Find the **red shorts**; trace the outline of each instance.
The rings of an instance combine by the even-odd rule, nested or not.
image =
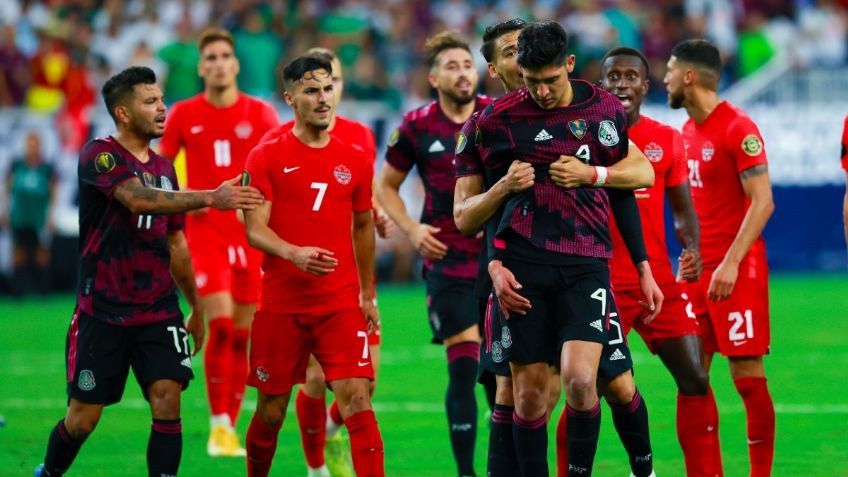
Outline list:
[[[737,280],[729,298],[718,302],[710,301],[706,295],[714,270],[705,270],[699,282],[686,284],[685,288],[701,327],[704,351],[710,353],[719,352],[725,356],[761,356],[769,353],[770,343],[770,327],[768,289],[768,271],[764,253],[752,261],[750,253],[740,264]]]
[[[249,357],[250,369],[247,383],[266,394],[277,395],[289,393],[295,384],[304,382],[309,355],[313,354],[320,363],[328,383],[339,379],[356,378],[375,379],[368,345],[370,338],[366,331],[366,321],[360,309],[354,308],[327,314],[312,315],[304,314],[291,314],[257,311],[253,319],[250,338],[251,344]]]
[[[230,292],[235,302],[249,304],[258,302],[258,296],[261,283],[261,274],[262,252],[244,244],[221,245],[217,244],[208,244],[198,241],[191,241],[189,246],[195,271],[195,276],[198,289],[201,296],[206,296],[219,292]]]
[[[665,339],[682,337],[688,335],[696,335],[700,333],[698,323],[689,303],[683,296],[682,288],[676,281],[660,286],[665,298],[660,312],[649,324],[645,324],[643,320],[647,312],[637,301],[646,301],[641,290],[615,291],[615,299],[620,319],[625,335],[633,328],[638,332],[652,353],[656,354]]]

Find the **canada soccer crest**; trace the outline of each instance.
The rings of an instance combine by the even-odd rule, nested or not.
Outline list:
[[[711,161],[715,153],[715,149],[713,144],[709,140],[703,144],[702,149],[702,158],[703,162],[707,162]]]
[[[246,139],[250,137],[253,131],[253,127],[250,122],[246,121],[242,121],[237,124],[234,131],[237,137],[241,139]]]
[[[340,184],[345,185],[349,184],[351,180],[352,176],[351,172],[347,166],[343,165],[339,165],[334,168],[333,173],[335,178]]]
[[[663,157],[663,150],[656,142],[651,142],[645,146],[643,151],[645,155],[650,161],[655,163],[661,161]]]

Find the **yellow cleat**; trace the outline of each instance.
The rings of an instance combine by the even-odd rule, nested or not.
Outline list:
[[[224,457],[242,457],[246,456],[246,451],[240,444],[237,436],[232,428],[222,424],[213,426],[207,446],[207,451],[210,456],[215,457],[221,456]]]
[[[327,437],[325,447],[325,458],[327,467],[332,477],[354,477],[354,471],[350,455],[350,449],[348,441],[342,436],[342,432],[338,432],[332,437]]]

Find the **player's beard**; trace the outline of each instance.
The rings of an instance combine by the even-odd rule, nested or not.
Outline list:
[[[152,139],[156,139],[162,137],[164,133],[164,129],[158,129],[155,119],[150,121],[146,121],[134,118],[132,123],[133,129],[138,135]]]
[[[448,90],[443,90],[442,93],[452,102],[458,105],[466,105],[474,100],[476,95],[474,91],[467,94],[458,94],[452,91]]]
[[[668,102],[669,106],[673,109],[680,109],[683,105],[684,100],[685,98],[682,92],[678,92],[668,91]]]

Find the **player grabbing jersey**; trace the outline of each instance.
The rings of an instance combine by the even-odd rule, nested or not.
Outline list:
[[[266,195],[266,203],[245,215],[249,244],[265,252],[261,297],[251,331],[250,370],[248,384],[258,389],[258,404],[247,434],[248,477],[268,475],[275,450],[278,432],[284,420],[293,385],[304,382],[309,355],[315,355],[339,403],[339,409],[350,435],[353,464],[358,476],[383,476],[383,445],[371,405],[369,387],[373,371],[368,345],[369,334],[378,320],[374,299],[374,269],[375,235],[371,212],[372,162],[361,149],[345,144],[327,132],[335,108],[331,63],[317,56],[306,56],[293,60],[284,70],[285,99],[295,113],[294,129],[256,147],[248,157],[244,181],[254,184]]]
[[[261,253],[248,246],[242,222],[235,211],[207,210],[188,214],[186,221],[186,234],[196,271],[197,285],[203,301],[209,323],[209,338],[204,358],[204,367],[210,412],[210,435],[206,451],[211,456],[244,456],[244,450],[239,443],[234,430],[241,407],[247,374],[247,344],[251,319],[255,310],[259,286]],[[232,36],[226,30],[210,29],[201,34],[198,44],[201,56],[198,70],[205,83],[204,92],[173,105],[160,146],[162,153],[169,158],[175,158],[181,148],[185,148],[187,183],[188,189],[205,189],[241,172],[249,152],[259,141],[263,134],[278,123],[276,112],[268,103],[239,92],[236,79],[239,69]]]
[[[80,151],[79,174],[81,260],[77,305],[68,332],[66,351],[68,407],[66,416],[57,423],[50,435],[44,463],[36,469],[35,477],[58,477],[68,470],[83,443],[99,422],[104,407],[121,400],[130,367],[151,407],[152,423],[147,450],[148,475],[177,475],[182,451],[182,430],[180,418],[180,393],[193,377],[188,334],[192,335],[196,353],[202,345],[204,334],[203,308],[194,281],[194,274],[183,231],[182,212],[208,207],[225,210],[240,208],[251,209],[262,202],[262,196],[256,189],[235,187],[238,179],[227,181],[214,191],[178,191],[173,165],[150,149],[149,142],[163,134],[166,108],[152,69],[133,66],[110,78],[102,88],[102,96],[118,130],[114,136],[92,140]],[[192,310],[184,326],[176,290],[179,286]]]
[[[751,119],[739,108],[718,98],[717,91],[722,65],[718,49],[706,40],[687,40],[673,47],[665,79],[671,108],[685,108],[689,117],[683,128],[683,136],[689,167],[689,179],[694,206],[700,223],[704,273],[699,281],[685,284],[685,288],[699,322],[704,342],[705,367],[708,371],[715,351],[728,357],[731,376],[746,408],[748,445],[752,477],[769,476],[771,472],[773,457],[775,420],[773,403],[766,382],[762,356],[769,352],[770,338],[768,292],[768,270],[765,247],[761,234],[774,208],[768,172],[767,159],[761,134]],[[713,465],[721,473],[720,460]]]

